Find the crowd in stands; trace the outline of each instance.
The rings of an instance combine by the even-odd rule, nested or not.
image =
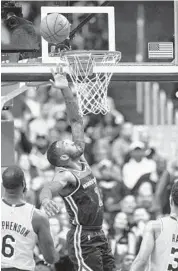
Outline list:
[[[159,155],[158,151],[150,146],[150,140],[148,130],[143,130],[140,134],[139,141],[133,140],[133,127],[132,123],[126,122],[123,115],[116,110],[112,98],[108,98],[111,110],[107,115],[103,116],[88,115],[83,118],[85,129],[85,139],[86,145],[85,152],[85,156],[92,168],[93,172],[97,179],[104,203],[104,219],[103,228],[110,241],[111,247],[115,257],[118,269],[122,266],[122,270],[129,271],[130,266],[136,255],[139,249],[145,224],[150,220],[169,213],[169,195],[172,184],[178,180],[178,159],[171,163]],[[16,163],[21,167],[25,174],[28,191],[26,196],[28,201],[33,204],[38,208],[41,208],[39,201],[39,194],[45,182],[51,181],[55,173],[55,169],[50,165],[46,157],[46,151],[50,143],[56,140],[71,138],[70,125],[67,118],[66,108],[60,91],[47,86],[30,87],[30,89],[21,96],[22,110],[21,118],[15,119],[15,149]],[[68,270],[70,263],[67,257],[66,236],[69,228],[68,217],[62,198],[57,197],[53,199],[60,207],[60,212],[58,216],[50,218],[51,229],[55,244],[58,249],[61,256],[61,260],[57,265],[57,270]],[[40,253],[37,248],[36,252],[37,258],[37,268],[41,268],[41,258]]]

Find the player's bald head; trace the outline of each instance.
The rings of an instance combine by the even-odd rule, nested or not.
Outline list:
[[[47,158],[51,165],[52,164],[54,166],[58,167],[60,164],[60,157],[65,154],[65,148],[63,142],[64,141],[56,141],[52,143],[49,147],[47,151]]]
[[[20,187],[23,187],[23,185],[25,181],[25,179],[23,171],[17,166],[10,166],[3,172],[2,177],[3,185],[5,189],[9,189],[14,190]]]
[[[56,166],[56,167],[69,165],[69,162],[73,160],[73,161],[79,159],[83,152],[83,149],[78,145],[74,145],[76,144],[72,141],[68,139],[66,139],[62,141],[56,141],[51,144],[48,149],[47,154],[47,158],[50,163],[54,166]]]

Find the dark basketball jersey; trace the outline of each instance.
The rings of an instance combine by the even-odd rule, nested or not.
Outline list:
[[[81,162],[83,166],[83,170],[81,171],[69,169],[60,169],[60,171],[66,170],[71,172],[75,177],[77,181],[77,186],[75,190],[68,196],[63,198],[66,206],[67,211],[70,217],[70,220],[73,225],[80,225],[84,226],[91,227],[101,226],[103,221],[103,205],[99,190],[97,184],[96,179],[92,173],[91,169],[87,163]]]

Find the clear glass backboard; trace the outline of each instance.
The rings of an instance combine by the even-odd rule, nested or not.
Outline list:
[[[76,33],[70,43],[73,50],[109,50],[111,51],[118,50],[122,52],[122,63],[129,62],[135,63],[136,62],[158,63],[159,62],[170,63],[174,62],[177,55],[177,1],[113,1],[104,6],[105,1],[97,1],[93,2],[87,1],[17,1],[14,7],[7,4],[8,1],[2,1],[2,36],[1,34],[2,58],[2,62],[8,62],[7,52],[20,51],[34,49],[34,54],[24,53],[20,58],[31,57],[42,57],[44,62],[48,62],[48,54],[50,51],[51,44],[48,44],[40,35],[40,21],[48,14],[54,12],[60,13],[67,17],[71,25],[71,32],[89,15],[92,14],[91,19],[80,28]],[[7,14],[14,11],[17,16],[23,16],[17,20]],[[29,29],[16,30],[23,22]],[[31,39],[26,36],[27,31],[31,35]],[[15,57],[10,56],[10,63]],[[28,22],[32,22],[31,30]],[[18,36],[18,41],[14,38]],[[33,29],[36,34],[32,33]]]

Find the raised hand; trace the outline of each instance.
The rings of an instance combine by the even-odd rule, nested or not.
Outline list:
[[[51,80],[50,81],[53,87],[55,88],[64,89],[69,87],[68,85],[68,81],[66,77],[66,75],[63,71],[63,67],[62,66],[58,64],[56,68],[56,70],[55,72],[52,68],[51,71],[51,72],[53,76],[54,80],[49,79]]]

